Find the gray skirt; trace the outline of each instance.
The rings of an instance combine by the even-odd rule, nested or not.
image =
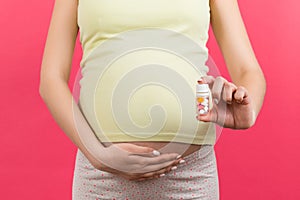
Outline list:
[[[77,151],[73,180],[72,193],[72,199],[75,200],[127,200],[144,200],[148,199],[152,200],[181,199],[217,200],[219,199],[219,186],[218,177],[215,154],[213,145],[203,145],[201,149],[183,158],[186,162],[177,166],[177,169],[168,173],[163,177],[139,182],[135,181],[130,181],[116,175],[103,171],[94,168],[80,150]]]

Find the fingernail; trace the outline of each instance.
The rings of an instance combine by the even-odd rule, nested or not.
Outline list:
[[[175,158],[178,159],[183,155],[179,155]]]
[[[185,163],[185,160],[180,160],[179,164],[180,162],[180,164]]]
[[[218,99],[214,98],[215,105],[216,103],[217,105],[219,101],[218,100]]]
[[[160,152],[156,150],[153,150],[153,155],[158,156],[160,155]]]
[[[158,176],[162,177],[166,175],[165,174],[161,174]]]
[[[176,170],[177,168],[177,166],[174,166],[170,169],[172,170]]]

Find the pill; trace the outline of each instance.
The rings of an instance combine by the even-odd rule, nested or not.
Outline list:
[[[199,104],[198,105],[198,109],[203,109],[205,107],[203,105]]]
[[[204,106],[208,106],[208,103],[202,102],[204,103],[200,103]]]
[[[197,101],[200,103],[204,102],[205,99],[203,97],[199,97],[198,96]]]

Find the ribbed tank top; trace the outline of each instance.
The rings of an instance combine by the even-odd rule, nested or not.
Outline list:
[[[207,44],[210,15],[209,0],[78,0],[78,23],[83,54],[80,62],[82,77],[80,81],[80,89],[79,104],[85,117],[98,138],[103,142],[158,141],[168,141],[198,144],[215,144],[215,124],[201,122],[196,119],[195,87],[200,76],[207,74],[208,68],[205,63],[208,58]]]

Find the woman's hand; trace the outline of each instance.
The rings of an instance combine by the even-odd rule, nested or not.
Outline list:
[[[248,93],[247,89],[241,86],[237,86],[222,77],[215,78],[211,76],[206,76],[202,78],[197,82],[208,83],[212,93],[213,103],[213,107],[208,114],[201,114],[197,116],[197,119],[206,122],[214,122],[224,127],[235,129],[245,129],[250,127],[254,124],[256,117],[253,105],[250,97]]]
[[[89,159],[90,163],[97,169],[111,173],[122,177],[128,180],[138,180],[138,181],[155,178],[158,178],[171,171],[172,167],[177,166],[182,159],[179,154],[175,153],[168,153],[160,155],[158,151],[148,147],[144,147],[128,143],[119,143],[117,144],[113,144],[106,148],[101,157],[101,160]]]

